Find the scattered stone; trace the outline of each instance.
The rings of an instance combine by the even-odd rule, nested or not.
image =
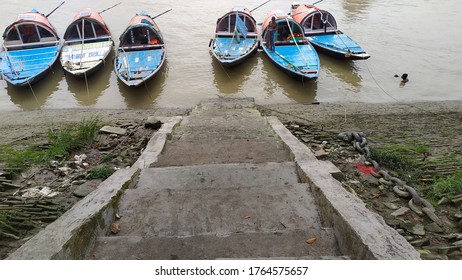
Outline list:
[[[402,220],[399,225],[402,228],[409,232],[413,232],[412,231],[414,224],[411,222],[406,220]]]
[[[441,233],[445,232],[443,230],[437,223],[433,222],[433,223],[428,224],[424,227],[426,231],[436,233]]]
[[[460,212],[454,214],[454,218],[458,219],[456,220],[461,220],[462,218],[462,213]]]
[[[392,213],[390,214],[394,217],[396,217],[401,216],[408,212],[410,209],[406,207],[402,207],[398,209]]]
[[[389,202],[384,202],[383,204],[388,208],[392,210],[396,210],[400,207],[399,206],[393,203]]]
[[[160,128],[162,124],[160,120],[150,115],[145,123],[145,128],[155,129],[159,129]]]
[[[443,198],[439,200],[437,204],[440,205],[448,204],[450,201],[447,197],[443,197]]]
[[[91,180],[93,181],[88,181],[79,186],[74,190],[73,194],[77,197],[85,197],[96,189],[100,182],[99,180]]]
[[[416,247],[420,247],[425,246],[430,244],[430,240],[427,238],[421,238],[419,239],[415,239],[417,240],[410,241],[410,244]]]
[[[320,160],[326,159],[329,154],[329,153],[324,150],[325,149],[319,149],[321,150],[316,150],[314,153],[315,157]]]
[[[425,233],[424,225],[422,224],[417,224],[413,226],[411,232],[412,233],[416,235],[423,236],[425,236],[426,232]]]
[[[122,128],[109,126],[105,126],[98,130],[102,133],[112,134],[121,135],[125,135],[127,131],[127,130]]]

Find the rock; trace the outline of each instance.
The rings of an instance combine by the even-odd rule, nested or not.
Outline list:
[[[412,222],[404,220],[402,221],[401,221],[399,226],[409,232],[412,232],[413,226],[414,226]]]
[[[453,246],[462,246],[462,240],[452,243]]]
[[[460,213],[455,213],[454,216],[455,219],[460,220],[462,219],[462,213],[458,212]]]
[[[390,214],[394,217],[396,217],[401,216],[408,212],[410,209],[406,207],[402,207],[398,209],[392,213]]]
[[[416,247],[418,247],[425,246],[430,244],[430,240],[427,238],[421,238],[419,239],[415,239],[417,240],[410,241],[410,244]]]
[[[436,233],[441,233],[445,232],[443,230],[437,223],[433,222],[434,223],[427,224],[424,228],[426,231]]]
[[[99,180],[90,180],[92,181],[88,181],[80,185],[74,190],[73,194],[77,197],[85,197],[96,189],[100,182]]]
[[[102,133],[112,134],[121,135],[125,135],[127,131],[127,130],[122,128],[109,126],[105,126],[98,130]]]
[[[425,226],[421,224],[417,224],[413,226],[411,232],[412,233],[416,235],[423,236],[426,234],[424,227]]]
[[[400,207],[399,206],[393,203],[389,202],[384,202],[383,204],[388,208],[392,210],[396,210]]]
[[[322,149],[315,151],[315,153],[314,154],[316,158],[320,160],[325,159],[326,159],[329,154],[329,153]]]
[[[152,116],[149,116],[147,120],[144,125],[146,129],[147,128],[154,129],[158,129],[160,128],[162,124],[160,120]]]
[[[450,201],[447,197],[443,197],[443,198],[439,200],[437,204],[440,205],[448,204]]]

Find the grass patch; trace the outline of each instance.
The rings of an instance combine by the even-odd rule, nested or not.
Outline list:
[[[38,148],[34,146],[28,146],[24,149],[20,150],[16,150],[9,146],[0,147],[0,161],[4,161],[6,168],[11,170],[13,174],[17,174],[24,170],[31,164],[45,164],[59,155],[67,157],[74,151],[91,142],[97,134],[99,119],[100,118],[96,117],[89,120],[83,119],[79,124],[71,124],[61,130],[57,130],[52,128],[48,128],[48,146],[45,148]]]
[[[97,167],[90,170],[88,178],[91,179],[100,179],[104,180],[111,176],[115,171],[114,169],[108,166],[100,166],[102,167]]]
[[[432,187],[427,194],[435,199],[439,199],[445,196],[450,196],[460,194],[462,194],[462,170],[458,170],[452,175],[447,177],[441,178],[436,179]]]
[[[422,160],[424,153],[428,153],[429,150],[427,146],[419,144],[414,144],[410,145],[392,145],[370,149],[372,158],[381,164],[388,167],[398,173],[399,177],[409,183],[418,183],[418,181],[421,177],[422,173]]]

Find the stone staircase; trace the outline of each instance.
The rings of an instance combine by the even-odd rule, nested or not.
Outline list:
[[[323,259],[342,258],[333,230],[322,226],[316,204],[308,184],[301,183],[296,166],[287,148],[256,109],[253,101],[248,99],[217,99],[203,102],[175,128],[157,161],[141,170],[137,183],[123,193],[118,207],[121,219],[113,221],[120,226],[120,232],[97,238],[92,257],[98,259],[177,259],[270,258]],[[305,241],[312,238],[317,238],[313,243]]]

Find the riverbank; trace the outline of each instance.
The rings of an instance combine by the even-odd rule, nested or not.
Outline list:
[[[437,215],[444,221],[441,230],[419,231],[420,226],[424,227],[433,222],[426,217],[420,216],[408,210],[400,216],[390,216],[395,210],[407,207],[407,200],[402,200],[369,176],[363,176],[354,165],[364,159],[348,144],[337,138],[338,133],[348,131],[360,131],[365,133],[371,147],[379,147],[394,144],[406,144],[412,141],[427,145],[429,149],[428,160],[442,159],[450,152],[462,154],[462,102],[439,102],[438,103],[402,104],[285,104],[257,106],[262,114],[277,116],[302,141],[315,151],[322,151],[322,156],[336,164],[344,174],[343,183],[347,189],[365,201],[369,208],[381,214],[389,224],[405,236],[418,249],[425,253],[426,258],[441,259],[462,257],[460,242],[460,218],[461,206],[456,204],[447,204],[437,208]],[[77,123],[84,119],[99,118],[102,124],[128,128],[139,132],[135,147],[149,131],[141,132],[141,128],[148,116],[165,116],[186,115],[192,108],[156,108],[148,110],[60,110],[17,112],[0,112],[0,116],[3,120],[0,126],[0,141],[4,144],[15,144],[32,139],[41,138],[46,139],[49,127],[62,128],[71,123]],[[456,169],[457,157],[451,162],[441,162],[440,167],[452,174]],[[116,153],[126,150],[131,143],[120,138],[119,143],[124,143]],[[391,208],[382,207],[388,204]]]

